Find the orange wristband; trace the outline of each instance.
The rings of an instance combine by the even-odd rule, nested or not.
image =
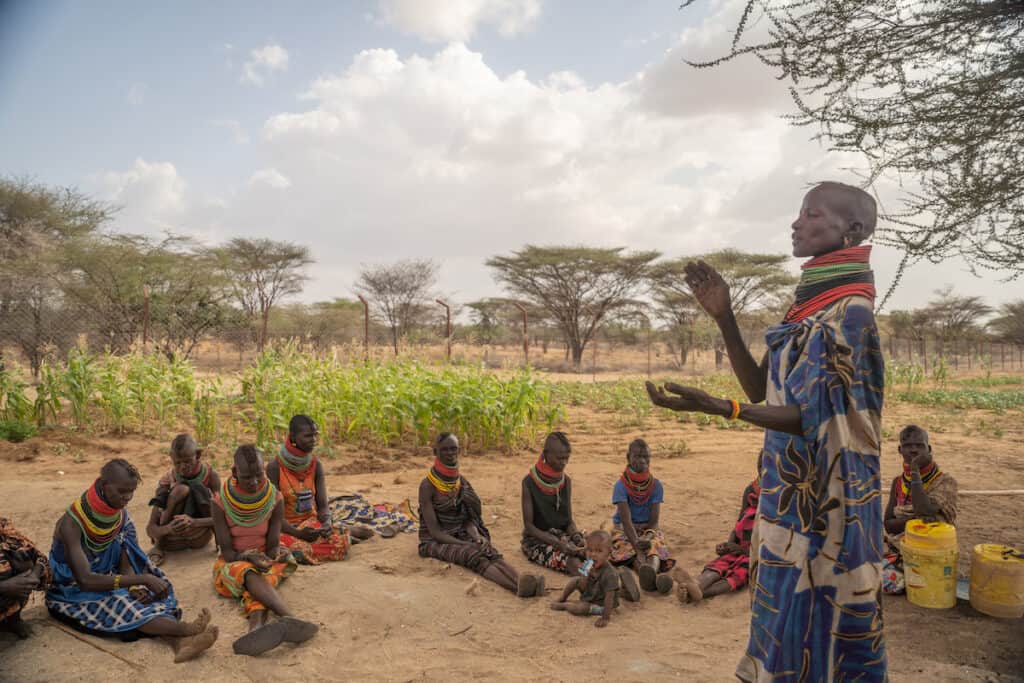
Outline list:
[[[734,399],[729,399],[732,409],[731,413],[728,418],[730,420],[735,420],[739,417],[740,411],[740,405],[738,401]]]

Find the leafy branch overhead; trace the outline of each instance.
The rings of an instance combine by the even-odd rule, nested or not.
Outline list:
[[[753,55],[787,81],[798,112],[789,117],[795,125],[813,125],[834,150],[861,153],[868,164],[867,184],[883,176],[899,183],[904,193],[903,206],[885,210],[878,242],[901,248],[911,260],[923,258],[936,262],[961,254],[973,267],[1008,270],[1015,277],[1024,272],[1024,4],[1018,0],[923,0],[916,2],[845,0],[747,0],[736,26],[730,51],[719,59],[692,65],[707,69],[745,55]]]

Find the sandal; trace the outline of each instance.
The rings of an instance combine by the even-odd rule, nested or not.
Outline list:
[[[388,539],[395,537],[398,532],[396,525],[390,524],[385,526],[378,529],[378,532],[383,538]]]
[[[276,621],[258,628],[237,639],[233,644],[234,653],[239,655],[256,656],[275,648],[285,640],[286,626],[282,621]]]
[[[652,566],[645,564],[638,569],[639,582],[642,589],[649,592],[654,591],[656,587],[657,572]]]

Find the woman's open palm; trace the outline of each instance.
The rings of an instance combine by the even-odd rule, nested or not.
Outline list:
[[[690,262],[684,268],[686,281],[701,307],[713,318],[718,319],[728,314],[731,310],[731,299],[728,285],[719,273],[711,266],[702,260],[695,262]]]

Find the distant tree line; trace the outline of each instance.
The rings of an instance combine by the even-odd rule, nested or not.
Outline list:
[[[369,333],[374,344],[389,346],[397,356],[403,345],[437,340],[445,335],[437,288],[439,265],[426,258],[363,266],[347,297],[309,304],[287,301],[302,292],[312,258],[306,247],[278,240],[236,238],[211,247],[176,235],[160,239],[109,231],[115,208],[70,189],[56,189],[18,179],[0,179],[0,349],[17,349],[35,374],[48,354],[62,355],[83,336],[96,347],[122,353],[144,340],[168,356],[190,356],[202,341],[217,340],[238,349],[261,349],[274,340],[296,338],[316,349],[363,340],[364,300],[370,312]],[[458,323],[452,333],[461,344],[512,345],[522,343],[522,315],[528,315],[530,344],[547,352],[549,345],[561,345],[567,363],[579,369],[587,348],[597,336],[627,345],[654,339],[666,346],[678,367],[686,367],[694,349],[712,350],[719,366],[726,356],[715,328],[685,286],[683,267],[689,260],[702,259],[716,267],[728,283],[740,327],[752,341],[781,318],[790,303],[796,277],[786,269],[788,256],[725,250],[666,259],[659,252],[577,246],[526,246],[510,254],[493,256],[485,262],[507,296],[451,304]],[[893,312],[880,318],[883,328],[898,339],[933,339],[940,346],[982,339],[1024,347],[1024,298],[994,310],[978,297],[960,296],[946,288],[922,309]]]

